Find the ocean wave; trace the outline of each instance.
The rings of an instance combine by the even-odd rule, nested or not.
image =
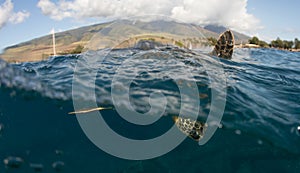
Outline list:
[[[144,51],[127,49],[128,50],[115,50],[105,54],[100,51],[78,55],[58,56],[53,57],[46,61],[21,63],[12,65],[0,60],[0,69],[1,87],[22,92],[34,91],[44,97],[71,101],[75,97],[83,100],[94,100],[91,91],[96,92],[96,100],[98,105],[114,105],[111,95],[113,78],[118,79],[115,84],[125,88],[126,81],[130,81],[130,104],[138,112],[148,112],[151,107],[149,100],[150,94],[158,92],[163,94],[167,101],[166,116],[178,114],[181,102],[189,102],[189,100],[182,100],[178,85],[196,82],[198,88],[200,104],[201,109],[199,113],[202,118],[206,118],[209,113],[212,99],[211,93],[213,88],[220,92],[227,87],[227,94],[226,107],[222,122],[225,128],[237,130],[254,135],[258,138],[295,153],[300,153],[298,132],[294,129],[300,124],[300,108],[299,104],[300,98],[300,61],[299,54],[269,49],[237,49],[232,60],[222,60],[218,62],[216,58],[206,56],[196,52],[169,49],[161,50],[157,49]],[[211,82],[211,80],[220,80],[224,77],[217,73],[218,65],[222,65],[227,82],[226,86]],[[81,91],[76,93],[72,92],[74,72],[80,76],[77,82]],[[92,82],[87,80],[93,72],[97,78]],[[186,106],[186,111],[194,110],[192,106]],[[78,63],[82,65],[83,71],[78,70]],[[121,101],[115,104],[128,104]]]

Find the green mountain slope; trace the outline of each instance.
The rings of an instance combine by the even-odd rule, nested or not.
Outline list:
[[[129,21],[125,21],[116,24],[112,23],[105,23],[88,26],[83,27],[58,33],[55,34],[56,42],[56,50],[57,54],[64,54],[80,52],[81,48],[88,46],[89,48],[98,49],[103,48],[108,45],[120,44],[116,48],[121,48],[133,46],[139,39],[145,39],[145,37],[135,38],[127,38],[127,36],[147,33],[159,35],[161,39],[157,40],[158,36],[155,36],[156,41],[159,41],[168,44],[172,42],[172,41],[184,46],[193,45],[193,48],[197,46],[209,37],[218,38],[219,33],[208,30],[198,26],[166,21],[142,22],[137,22],[133,24]],[[47,58],[53,54],[52,35],[48,35],[5,48],[4,52],[0,56],[3,59],[9,62],[39,61]],[[246,36],[240,37],[239,34],[235,32],[237,41],[246,40],[250,38]],[[93,38],[93,43],[100,43],[96,45],[89,45],[89,41]],[[126,40],[126,44],[123,42],[119,44],[120,40]],[[204,35],[200,38],[198,35]]]

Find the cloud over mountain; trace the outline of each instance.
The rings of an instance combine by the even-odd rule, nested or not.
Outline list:
[[[0,7],[0,29],[7,23],[9,22],[15,24],[23,22],[24,20],[30,16],[30,13],[25,11],[14,12],[13,10],[14,8],[14,4],[10,1],[12,0],[6,0]]]
[[[43,14],[47,15],[56,20],[60,20],[67,18],[83,19],[88,18],[109,18],[118,19],[133,16],[138,16],[150,14],[156,14],[165,15],[185,22],[203,25],[212,24],[221,25],[243,32],[253,31],[260,28],[260,23],[258,19],[247,11],[247,0],[168,0],[91,0],[60,0],[56,2],[49,0],[39,0],[37,6],[42,10]]]

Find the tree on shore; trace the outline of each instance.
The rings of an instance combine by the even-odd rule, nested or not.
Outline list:
[[[296,49],[300,49],[300,42],[297,37],[296,39],[295,37],[294,44],[294,48]]]
[[[276,40],[271,41],[271,42],[270,46],[275,48],[288,49],[292,49],[293,47],[295,48],[299,46],[300,49],[300,44],[298,43],[296,43],[297,42],[299,42],[298,39],[295,39],[295,40],[295,44],[293,41],[282,40],[278,37]]]
[[[271,45],[270,43],[271,47],[278,48],[283,48],[283,42],[279,37],[275,40],[271,41]]]
[[[283,43],[283,48],[286,49],[292,49],[294,44],[294,43],[295,42],[291,41],[284,40]]]
[[[259,44],[259,46],[264,47],[264,48],[269,47],[269,44],[264,41],[260,41]]]
[[[269,44],[263,41],[259,40],[259,38],[255,36],[250,39],[249,40],[249,44],[253,44],[258,45],[261,47],[270,47],[282,49],[289,49],[289,50],[293,48],[296,49],[300,49],[300,39],[299,41],[296,37],[294,41],[282,40],[278,37],[276,40],[272,40]]]
[[[253,44],[258,45],[261,47],[269,47],[268,43],[264,42],[266,41],[259,40],[259,38],[255,36],[250,39],[249,40],[249,44]]]
[[[258,37],[255,36],[250,39],[249,40],[249,44],[254,44],[258,45],[260,40],[259,41]]]

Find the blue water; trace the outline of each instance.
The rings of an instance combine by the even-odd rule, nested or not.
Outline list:
[[[114,50],[104,59],[91,53],[86,59],[81,55],[55,56],[46,61],[15,64],[8,64],[0,59],[0,172],[35,172],[31,164],[39,164],[43,166],[43,172],[55,172],[51,165],[55,162],[60,161],[64,163],[61,172],[168,172],[299,172],[300,168],[300,134],[297,129],[300,123],[300,53],[295,53],[270,49],[236,49],[231,60],[219,60],[225,72],[221,77],[226,79],[226,86],[213,85],[210,81],[212,76],[208,75],[207,68],[214,70],[217,61],[215,57],[200,56],[189,51],[182,51],[172,48],[163,50],[150,50],[142,52],[138,50]],[[132,79],[132,74],[137,73],[130,86],[130,104],[137,112],[144,113],[150,110],[149,97],[153,92],[159,92],[165,95],[168,102],[163,117],[156,123],[146,126],[133,125],[122,119],[114,109],[105,110],[101,112],[108,125],[121,135],[131,138],[140,139],[153,138],[164,133],[172,126],[172,116],[179,114],[181,100],[180,93],[176,81],[191,82],[196,82],[198,87],[200,104],[199,121],[205,121],[209,113],[212,97],[211,93],[212,89],[221,90],[225,88],[227,92],[226,105],[220,127],[210,141],[203,146],[199,146],[196,142],[188,137],[176,148],[167,154],[157,158],[141,161],[133,161],[121,159],[110,155],[97,148],[85,135],[81,129],[75,116],[67,114],[74,110],[72,99],[72,82],[78,60],[90,60],[87,58],[94,58],[95,63],[89,68],[97,71],[95,85],[96,101],[99,106],[108,107],[115,107],[111,95],[111,86],[113,77],[117,74],[124,81]],[[84,80],[90,73],[82,71],[81,92],[73,94],[73,97],[81,98],[83,102],[94,99],[89,93],[91,84]],[[3,160],[10,156],[23,158],[24,162],[19,168],[11,168],[4,165]],[[192,77],[186,76],[183,72],[189,70]],[[118,74],[120,67],[126,68],[123,72]],[[185,106],[186,111],[194,107]]]

